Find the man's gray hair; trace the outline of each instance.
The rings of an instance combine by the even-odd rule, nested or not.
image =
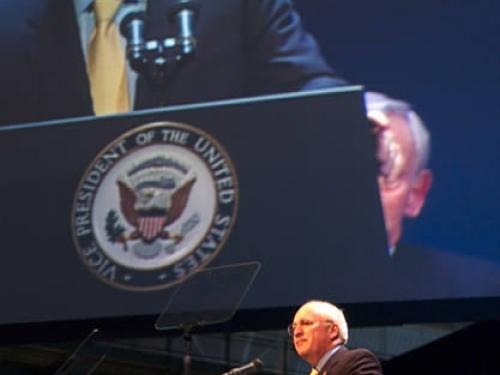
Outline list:
[[[348,340],[348,327],[343,311],[333,304],[329,302],[325,301],[317,300],[311,300],[304,305],[312,305],[314,312],[320,315],[326,319],[333,321],[339,329],[339,337],[342,344],[346,344]]]
[[[392,114],[400,115],[406,119],[409,126],[415,149],[417,159],[416,170],[417,173],[427,167],[430,155],[430,135],[428,130],[422,120],[415,111],[414,111],[409,103],[391,98],[383,94],[374,92],[365,92],[365,102],[367,113],[374,111],[379,111],[387,115]]]

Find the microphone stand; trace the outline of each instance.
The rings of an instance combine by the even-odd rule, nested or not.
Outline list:
[[[186,325],[185,324],[184,329],[183,337],[185,345],[185,353],[183,359],[183,375],[189,375],[190,373],[191,366],[192,362],[192,340],[191,331],[193,327],[192,325]]]

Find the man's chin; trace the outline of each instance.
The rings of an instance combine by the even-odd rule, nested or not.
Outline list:
[[[306,355],[307,355],[308,350],[307,349],[306,344],[307,343],[303,342],[296,345],[296,351],[299,356],[304,357]]]
[[[386,223],[386,231],[388,246],[388,248],[395,248],[401,236],[401,228],[399,227],[395,227],[391,225]]]

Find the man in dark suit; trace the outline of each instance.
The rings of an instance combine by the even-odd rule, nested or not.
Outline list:
[[[195,28],[197,43],[196,56],[171,74],[165,83],[160,87],[128,69],[130,94],[134,109],[151,108],[168,105],[328,87],[343,84],[324,60],[314,39],[304,31],[299,17],[289,0],[217,0],[200,2]],[[93,0],[19,0],[14,2],[2,2],[0,6],[3,21],[0,27],[2,58],[0,64],[0,97],[2,105],[0,124],[45,120],[94,114],[87,69],[87,46],[84,41],[89,35],[88,19],[93,22]],[[148,1],[146,12],[145,39],[161,39],[175,34],[175,26],[167,15],[174,1],[170,0]],[[122,7],[138,1],[124,0]]]
[[[323,301],[309,301],[300,307],[296,313],[293,322],[289,327],[289,332],[292,337],[297,354],[312,366],[311,374],[342,375],[379,375],[383,373],[379,362],[373,353],[365,349],[358,349],[350,350],[345,347],[348,339],[348,327],[343,312],[333,304]]]

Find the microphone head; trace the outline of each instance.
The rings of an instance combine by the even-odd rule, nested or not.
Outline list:
[[[132,22],[140,22],[143,26],[145,19],[145,12],[143,11],[134,11],[126,14],[120,22],[120,31],[123,36],[128,37],[129,31],[129,26],[130,26]]]
[[[194,16],[197,16],[198,11],[200,7],[200,2],[197,0],[176,0],[169,8],[169,17],[173,19],[176,17],[179,12],[183,10],[187,10],[191,11]]]
[[[254,367],[256,371],[257,369],[257,371],[262,369],[263,367],[263,363],[260,358],[255,358],[252,362],[252,363]]]

